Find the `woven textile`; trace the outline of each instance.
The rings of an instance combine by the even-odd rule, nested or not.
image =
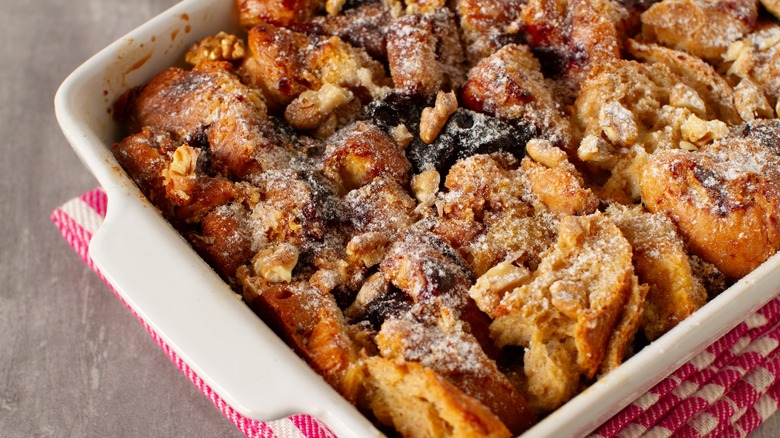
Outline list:
[[[716,436],[745,437],[776,411],[780,400],[780,298],[775,298],[736,327],[659,383],[593,432],[592,437],[665,437],[672,436],[693,437]],[[310,438],[329,438],[335,436],[323,423],[308,415],[295,415],[275,421],[262,422],[246,418],[229,406],[200,379],[188,365],[182,361],[142,319],[135,315],[167,356],[214,405],[248,437],[281,438],[305,437]],[[94,232],[99,228],[106,213],[107,199],[104,191],[96,189],[71,200],[53,212],[51,218],[69,244],[90,267],[105,281],[88,255],[88,244]]]
[[[335,436],[323,423],[308,415],[295,415],[274,421],[263,422],[247,418],[236,411],[216,394],[157,334],[153,329],[130,308],[101,274],[89,256],[88,246],[92,236],[102,222],[106,214],[107,201],[105,192],[101,189],[95,189],[69,201],[52,213],[51,218],[69,244],[111,289],[122,302],[135,316],[166,355],[182,372],[214,405],[218,409],[249,438],[335,438]]]

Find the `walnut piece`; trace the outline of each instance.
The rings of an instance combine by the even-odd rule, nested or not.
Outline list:
[[[705,116],[707,109],[704,101],[693,88],[683,83],[677,83],[672,89],[669,98],[670,104],[675,107],[688,109],[693,113],[699,116]]]
[[[599,114],[599,124],[603,132],[612,143],[621,146],[629,146],[636,143],[639,135],[638,128],[633,116],[632,112],[627,109],[617,102],[610,102],[601,107]]]
[[[729,132],[728,125],[721,121],[717,120],[705,121],[692,114],[688,118],[681,127],[681,132],[683,139],[700,146],[725,137]]]
[[[587,135],[581,142],[577,152],[578,157],[585,162],[594,164],[599,167],[605,169],[613,169],[618,161],[618,157],[614,148],[601,137],[594,135]]]
[[[388,236],[384,233],[380,232],[367,232],[353,237],[346,246],[346,252],[350,259],[358,260],[367,268],[377,265],[381,261],[384,256],[386,248],[389,242]]]
[[[407,127],[403,124],[399,124],[391,130],[390,134],[399,146],[401,149],[405,149],[410,144],[414,137],[409,131]]]
[[[748,79],[743,79],[735,88],[735,105],[740,116],[744,121],[752,121],[758,118],[774,118],[773,111],[762,90],[754,83]]]
[[[299,250],[294,246],[288,243],[281,243],[274,246],[260,250],[254,257],[252,261],[252,265],[255,273],[271,283],[290,282],[292,278],[292,271],[297,264],[299,255]]]
[[[190,199],[190,193],[195,187],[195,173],[198,156],[200,155],[200,150],[185,144],[176,149],[172,155],[172,160],[168,168],[163,170],[164,184],[168,195],[172,200],[186,201]]]
[[[439,172],[434,169],[430,169],[413,176],[411,183],[411,189],[416,199],[421,203],[427,205],[432,205],[439,187],[441,180]]]
[[[325,83],[317,90],[308,90],[303,92],[288,105],[284,112],[285,119],[293,128],[304,130],[312,130],[317,128],[321,125],[326,122],[336,109],[348,103],[354,99],[354,94],[349,90],[340,86],[329,83]]]
[[[494,266],[481,276],[477,280],[469,291],[469,295],[475,302],[480,309],[492,318],[496,318],[496,312],[504,296],[509,292],[525,283],[530,279],[531,273],[526,267],[518,266],[508,261],[504,261]]]
[[[543,139],[531,139],[526,145],[526,153],[537,162],[547,167],[552,168],[558,167],[559,165],[567,163],[567,156],[565,152],[559,148],[555,147],[549,140]]]
[[[449,118],[458,108],[458,103],[454,91],[447,92],[439,91],[436,97],[435,106],[425,108],[422,112],[420,123],[420,138],[427,144],[432,143],[437,137]]]
[[[244,58],[246,54],[246,49],[243,40],[234,35],[221,32],[216,35],[207,37],[192,46],[185,55],[185,61],[192,65],[197,65],[205,61],[236,61]]]
[[[342,8],[346,2],[346,0],[327,0],[325,4],[325,8],[328,14],[332,16],[338,15]]]
[[[389,283],[381,273],[377,272],[366,279],[357,294],[354,301],[344,312],[348,318],[357,319],[361,317],[365,314],[367,305],[371,302],[385,295],[388,291],[389,287]]]

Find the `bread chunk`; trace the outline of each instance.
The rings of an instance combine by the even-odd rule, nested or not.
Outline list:
[[[724,55],[724,59],[729,65],[728,73],[743,79],[748,79],[759,86],[767,99],[770,106],[775,107],[780,100],[780,59],[780,25],[766,23],[759,27],[756,31],[733,43]],[[766,114],[768,118],[772,118],[771,110]]]
[[[377,345],[383,357],[403,362],[417,362],[439,374],[466,394],[478,400],[495,414],[509,429],[515,435],[520,434],[534,422],[534,415],[526,401],[499,370],[496,364],[483,351],[476,339],[462,327],[462,323],[444,320],[436,324],[425,324],[408,315],[401,318],[389,320],[384,323],[376,339]]]
[[[581,136],[577,157],[596,168],[609,171],[610,177],[600,187],[599,196],[625,203],[637,202],[641,198],[640,180],[648,155],[659,149],[694,148],[723,137],[728,133],[728,125],[720,120],[707,120],[720,114],[740,120],[733,107],[733,90],[720,78],[715,79],[714,71],[699,61],[686,61],[686,54],[676,55],[664,49],[629,43],[629,48],[642,56],[659,61],[650,64],[621,60],[595,66],[583,84],[575,104],[574,120]],[[692,78],[688,69],[702,73]],[[680,78],[674,71],[679,71],[688,80]],[[696,89],[704,90],[700,96]],[[664,60],[669,61],[672,68]]]
[[[562,116],[559,106],[542,74],[540,65],[527,46],[510,44],[480,62],[469,71],[468,80],[463,88],[462,95],[464,106],[475,111],[484,112],[516,125],[520,131],[528,134],[530,138],[538,137],[547,139],[555,145],[564,149],[569,147],[571,140],[571,134],[568,120]]]
[[[132,93],[125,102],[124,114],[130,131],[135,132],[145,126],[170,133],[175,140],[207,144],[211,157],[211,168],[214,172],[230,177],[243,179],[270,169],[281,169],[289,163],[294,153],[291,139],[270,122],[262,96],[254,90],[242,83],[232,71],[232,65],[224,62],[206,62],[189,71],[173,67],[155,76],[149,83]]]
[[[518,263],[535,268],[539,261],[539,255],[553,243],[557,218],[545,208],[543,204],[533,193],[528,176],[520,169],[515,169],[516,162],[511,156],[504,154],[489,155],[475,155],[460,161],[453,166],[446,178],[445,185],[449,191],[437,203],[439,217],[432,219],[432,231],[444,237],[460,253],[476,276],[480,276],[497,263],[509,258]]]
[[[643,37],[651,41],[657,41],[664,45],[688,52],[707,61],[717,64],[721,62],[721,56],[727,49],[730,44],[749,32],[756,26],[758,12],[758,0],[717,1],[695,0],[664,0],[653,5],[641,16]]]
[[[403,187],[408,187],[409,183],[411,166],[400,148],[393,139],[375,125],[364,122],[359,122],[344,128],[326,141],[328,145],[325,153],[323,165],[325,174],[340,187],[343,193],[365,186],[378,178],[391,180]]]
[[[242,78],[249,84],[261,90],[272,109],[277,110],[284,107],[306,90],[317,90],[324,84],[328,83],[349,89],[359,97],[368,100],[382,96],[386,93],[384,68],[378,62],[370,58],[363,49],[355,48],[334,36],[330,37],[306,34],[265,23],[253,27],[249,32],[248,39],[249,55],[242,64],[241,71]]]
[[[527,156],[522,162],[522,167],[529,180],[532,192],[539,197],[541,201],[550,212],[563,216],[589,214],[595,212],[599,201],[595,194],[589,189],[583,187],[584,182],[574,167],[566,160],[559,165],[548,167],[538,163]]]
[[[658,213],[652,214],[645,211],[639,206],[629,207],[613,204],[607,210],[606,215],[616,223],[632,246],[635,270],[640,281],[649,286],[642,314],[641,328],[648,340],[654,340],[699,309],[707,301],[707,291],[694,273],[681,236],[677,233],[674,223],[666,216]]]
[[[644,44],[630,38],[626,44],[627,50],[635,57],[651,63],[663,63],[680,79],[681,83],[691,88],[704,103],[704,112],[696,114],[707,119],[718,119],[731,124],[741,124],[734,105],[734,92],[726,80],[716,72],[712,66],[690,54],[654,44]],[[688,104],[688,108],[696,108],[695,104]],[[670,94],[670,103],[674,105],[672,98]]]
[[[454,89],[461,85],[464,79],[461,66],[465,60],[453,14],[447,9],[440,9],[430,14],[414,14],[397,19],[389,25],[385,38],[389,68],[396,89],[408,94],[421,96],[427,98],[434,96],[441,88]]]
[[[520,2],[509,0],[458,0],[455,7],[466,47],[467,58],[470,65],[475,65],[482,59],[491,55],[500,48],[505,45],[519,40],[521,27],[520,15],[522,6]]]
[[[242,26],[248,30],[257,25],[265,22],[283,26],[298,22],[302,22],[311,18],[320,10],[324,8],[326,0],[235,0],[239,14],[239,19]]]
[[[642,193],[645,204],[650,212],[662,212],[670,216],[682,233],[693,253],[712,263],[728,277],[738,278],[750,272],[780,248],[780,234],[778,218],[780,202],[779,172],[780,158],[776,150],[776,138],[780,128],[776,120],[748,124],[728,137],[700,151],[669,150],[657,153],[649,161],[642,178]]]
[[[543,256],[540,266],[523,285],[506,294],[501,301],[490,329],[497,345],[518,345],[526,347],[525,372],[528,382],[528,391],[531,404],[543,410],[551,410],[568,400],[575,393],[580,376],[590,379],[598,372],[606,355],[610,338],[637,283],[634,275],[631,246],[616,226],[600,212],[585,216],[569,216],[562,219],[556,244]]]
[[[387,60],[387,51],[384,39],[388,26],[394,19],[392,7],[389,2],[371,2],[369,3],[361,4],[354,8],[344,10],[341,14],[335,15],[316,16],[311,21],[300,26],[301,31],[339,37],[346,42],[356,47],[363,48],[373,59],[380,60]]]
[[[563,98],[568,101],[571,94],[576,95],[576,91],[593,66],[611,60],[620,59],[620,52],[624,38],[634,33],[633,29],[638,7],[625,6],[627,3],[608,0],[578,0],[570,1],[548,0],[531,0],[523,6],[521,15],[528,43],[543,62],[545,72],[562,82]]]
[[[180,227],[186,223],[200,223],[211,210],[242,196],[243,188],[225,179],[209,176],[198,158],[202,152],[201,148],[194,148],[185,143],[179,146],[168,133],[162,133],[145,126],[139,133],[127,137],[112,147],[113,153],[122,166],[128,170],[141,190],[161,211],[170,220],[175,221]]]
[[[332,296],[322,294],[305,282],[279,283],[268,283],[259,277],[253,276],[245,270],[241,276],[244,299],[250,307],[261,315],[299,354],[303,356],[316,371],[348,400],[355,402],[362,383],[362,374],[357,345],[351,339],[346,322]]]
[[[415,362],[398,363],[379,357],[372,357],[365,360],[367,374],[366,381],[367,393],[366,397],[369,407],[380,422],[391,425],[404,436],[429,438],[450,436],[465,437],[510,437],[511,433],[496,416],[477,400],[467,395],[433,371]]]

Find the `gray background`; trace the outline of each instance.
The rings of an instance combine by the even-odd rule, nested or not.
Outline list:
[[[242,436],[240,432],[176,369],[136,320],[66,244],[49,220],[50,211],[67,200],[97,185],[70,148],[56,124],[52,104],[55,91],[65,77],[92,54],[172,4],[173,0],[41,0],[3,0],[0,9],[0,202],[0,398],[0,437],[72,436],[145,437],[171,436],[218,437]],[[775,416],[754,434],[758,437],[780,436],[780,416]]]

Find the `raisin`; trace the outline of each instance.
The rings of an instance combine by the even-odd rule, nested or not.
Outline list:
[[[419,132],[419,122],[423,109],[427,106],[431,106],[432,102],[428,102],[420,97],[395,92],[390,93],[380,100],[375,101],[368,105],[366,109],[366,116],[376,124],[387,131],[403,123],[416,138]]]
[[[491,116],[465,109],[459,108],[448,120],[437,139],[428,146],[420,141],[412,141],[407,151],[407,156],[417,173],[433,167],[443,175],[447,174],[449,169],[459,160],[478,154],[487,154],[497,152],[507,152],[521,159],[525,153],[525,143],[531,138],[514,127]]]
[[[412,305],[411,299],[399,289],[391,286],[387,293],[380,297],[370,302],[365,306],[365,310],[363,320],[367,321],[372,325],[374,329],[379,330],[383,322],[387,319],[392,318],[396,318],[409,311]]]
[[[382,0],[346,0],[343,6],[342,7],[342,11],[347,11],[345,10],[356,8],[363,5],[373,3],[377,3],[381,1]]]
[[[746,124],[743,129],[743,135],[748,138],[757,140],[761,146],[767,149],[776,155],[780,156],[780,120],[760,120],[752,122]]]

